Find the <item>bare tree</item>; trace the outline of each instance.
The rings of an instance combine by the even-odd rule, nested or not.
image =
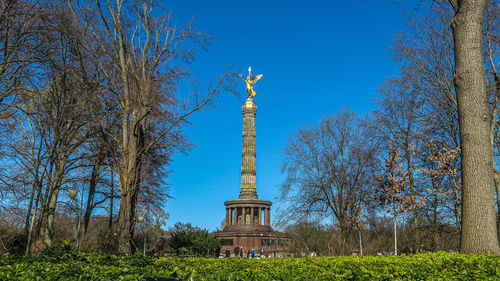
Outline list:
[[[69,175],[81,164],[81,160],[86,157],[82,147],[90,135],[87,125],[92,118],[88,113],[92,103],[97,84],[94,79],[97,74],[90,71],[88,61],[82,50],[78,34],[73,27],[71,19],[58,3],[52,3],[44,8],[44,15],[40,17],[40,25],[43,30],[40,37],[45,58],[39,69],[38,76],[29,86],[19,93],[18,101],[11,106],[16,109],[14,113],[17,121],[15,125],[20,131],[19,138],[11,141],[20,141],[12,145],[13,151],[18,153],[17,159],[21,168],[30,171],[33,187],[30,193],[26,228],[29,233],[28,251],[35,220],[39,209],[37,228],[47,247],[52,245],[55,229],[55,217],[59,194],[72,180]]]
[[[282,171],[286,176],[286,180],[280,187],[281,196],[280,200],[290,207],[284,211],[288,218],[306,218],[310,216],[333,217],[339,225],[344,243],[344,247],[347,246],[349,235],[359,214],[360,203],[364,198],[370,183],[375,151],[377,147],[374,142],[364,129],[363,122],[355,117],[351,111],[345,109],[340,112],[323,118],[318,125],[301,129],[290,138],[285,150],[285,159],[283,163]],[[348,250],[344,248],[344,253]]]
[[[223,74],[205,96],[195,94],[188,105],[175,95],[177,82],[188,75],[188,70],[180,63],[194,59],[193,43],[203,46],[206,41],[206,35],[195,31],[191,25],[178,29],[171,22],[171,15],[161,13],[155,2],[143,0],[126,2],[121,0],[115,2],[95,0],[91,3],[82,1],[68,1],[81,26],[89,26],[91,30],[86,36],[93,51],[100,61],[102,71],[106,76],[106,87],[109,94],[109,99],[113,100],[121,115],[120,133],[113,137],[120,154],[116,169],[119,174],[121,198],[118,225],[120,236],[120,253],[129,253],[134,251],[132,240],[136,220],[137,204],[143,183],[143,176],[147,155],[157,148],[167,152],[185,148],[186,142],[180,130],[189,115],[210,104],[221,89],[228,89],[228,74]]]
[[[376,98],[376,102],[378,109],[374,113],[376,118],[377,130],[377,135],[381,138],[381,142],[385,144],[385,150],[389,151],[389,155],[394,152],[390,150],[398,150],[399,155],[404,161],[400,163],[405,170],[405,181],[404,185],[408,190],[411,197],[416,198],[418,191],[418,180],[416,170],[418,166],[418,159],[415,155],[415,151],[423,137],[423,132],[421,106],[423,102],[423,97],[415,86],[414,73],[410,71],[406,71],[402,77],[398,77],[386,80],[379,89],[380,96]],[[415,241],[419,241],[418,222],[418,208],[412,208],[413,222]],[[413,250],[418,251],[417,246]]]

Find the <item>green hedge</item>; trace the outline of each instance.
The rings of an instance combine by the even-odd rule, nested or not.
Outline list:
[[[245,258],[229,259],[187,258],[158,258],[137,256],[126,257],[92,254],[64,254],[59,256],[17,257],[0,256],[0,280],[157,280],[161,277],[168,277],[180,280],[290,280],[500,280],[500,256],[492,255],[464,255],[440,252],[405,256],[372,257],[328,257],[250,259]]]

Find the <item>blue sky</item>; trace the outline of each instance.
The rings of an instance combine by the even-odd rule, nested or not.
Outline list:
[[[200,30],[216,36],[207,52],[199,51],[197,60],[191,67],[192,73],[198,76],[202,85],[207,85],[212,78],[224,71],[226,65],[233,66],[233,70],[246,76],[248,67],[252,66],[253,74],[264,74],[263,78],[254,87],[257,93],[254,101],[258,107],[256,123],[257,145],[257,192],[260,199],[273,201],[271,216],[278,202],[274,201],[284,177],[280,170],[284,147],[289,136],[303,125],[314,124],[322,117],[347,106],[362,115],[373,109],[372,98],[377,95],[377,89],[386,78],[397,75],[398,70],[390,55],[390,47],[397,33],[404,30],[405,12],[413,13],[415,8],[420,7],[418,0],[397,1],[393,0],[306,1],[281,0],[255,1],[240,0],[204,1],[171,0],[165,4],[165,8],[174,14],[176,22],[180,25],[194,18],[194,25]],[[240,97],[228,94],[218,98],[214,109],[197,113],[190,118],[192,124],[184,130],[196,147],[186,155],[176,153],[170,167],[172,171],[169,180],[171,197],[164,208],[170,215],[167,228],[180,220],[212,231],[220,225],[225,216],[224,201],[236,199],[239,193],[240,179],[242,118],[241,105],[246,97],[245,86],[243,82],[239,86]]]

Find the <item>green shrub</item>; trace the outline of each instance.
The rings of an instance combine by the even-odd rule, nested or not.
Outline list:
[[[207,281],[212,280],[259,280],[265,281],[278,280],[368,280],[500,280],[500,256],[492,255],[464,255],[440,252],[405,256],[371,257],[326,257],[250,259],[244,258],[226,259],[200,258],[159,258],[138,256],[122,257],[98,254],[65,254],[63,258],[56,259],[48,256],[28,257],[0,256],[0,280],[166,280],[170,278],[181,280]]]

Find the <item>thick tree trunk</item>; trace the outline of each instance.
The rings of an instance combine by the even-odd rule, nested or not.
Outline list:
[[[132,252],[131,237],[129,237],[130,233],[133,232],[131,229],[132,222],[130,220],[130,216],[128,215],[130,208],[130,200],[128,194],[122,191],[120,207],[119,212],[118,223],[119,241],[118,252],[121,254],[131,254]]]
[[[131,186],[128,187],[130,191],[126,194],[122,193],[120,206],[119,213],[118,224],[118,228],[120,235],[120,242],[118,251],[122,254],[133,254],[136,248],[133,242],[133,237],[135,228],[136,218],[137,205],[138,193],[138,189],[134,188],[130,189]]]
[[[54,234],[54,220],[57,201],[58,196],[61,186],[64,175],[64,167],[66,163],[65,158],[63,153],[58,153],[54,165],[55,169],[50,184],[50,192],[48,196],[48,202],[46,206],[46,219],[42,227],[42,231],[43,235],[44,243],[46,247],[51,247],[53,243]],[[61,151],[66,151],[65,147],[61,147]]]
[[[54,221],[57,198],[59,190],[59,188],[58,188],[53,191],[53,192],[48,203],[47,208],[47,217],[43,232],[44,234],[43,238],[44,242],[47,247],[51,247],[53,243],[54,231]]]
[[[461,253],[493,253],[500,254],[497,236],[495,206],[493,184],[493,165],[491,155],[492,148],[489,136],[489,122],[488,99],[486,90],[484,64],[482,50],[482,39],[483,21],[487,0],[451,0],[455,7],[456,13],[452,21],[451,26],[453,32],[455,60],[455,75],[454,79],[457,96],[458,112],[459,116],[462,162],[462,181],[463,185],[462,206]]]
[[[135,251],[135,246],[132,239],[133,238],[136,219],[137,205],[139,191],[140,189],[141,177],[142,157],[144,145],[144,132],[140,123],[142,116],[135,111],[134,111],[132,123],[132,127],[133,129],[127,142],[128,144],[127,154],[123,154],[122,161],[123,165],[121,186],[122,190],[118,226],[120,237],[119,252],[123,254],[133,254]]]
[[[349,230],[347,224],[346,222],[345,224],[345,220],[341,219],[339,222],[340,231],[342,243],[342,255],[345,255],[350,254],[350,249],[348,241],[349,235]]]
[[[122,254],[132,254],[134,249],[132,240],[133,236],[135,220],[135,216],[132,215],[134,207],[132,198],[135,191],[135,161],[132,162],[131,159],[135,159],[136,152],[135,149],[135,145],[131,145],[128,149],[128,155],[122,156],[123,166],[120,185],[121,193],[121,198],[118,219],[118,229],[120,237],[118,252]],[[133,144],[133,141],[129,142]]]

